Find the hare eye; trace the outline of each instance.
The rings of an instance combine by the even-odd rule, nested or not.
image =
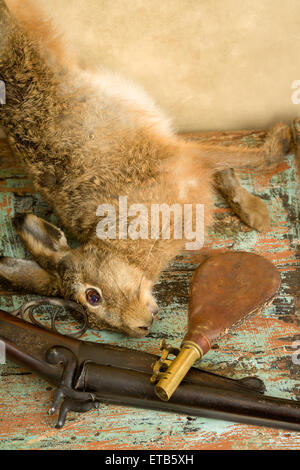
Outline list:
[[[90,289],[86,290],[86,298],[89,304],[93,306],[96,306],[100,304],[102,300],[102,298],[100,294],[97,290],[93,289]]]

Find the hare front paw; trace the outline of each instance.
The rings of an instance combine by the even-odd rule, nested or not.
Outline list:
[[[241,187],[237,193],[232,201],[229,201],[231,206],[241,219],[245,223],[252,228],[260,232],[263,232],[269,229],[271,225],[271,221],[268,210],[265,204],[262,199],[249,193],[247,190]]]

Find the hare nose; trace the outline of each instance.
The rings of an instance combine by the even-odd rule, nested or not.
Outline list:
[[[147,331],[151,328],[146,326],[142,326],[138,328],[143,331]]]
[[[147,305],[148,309],[152,315],[152,318],[154,318],[154,316],[158,313],[158,309],[157,305],[153,305],[149,303]],[[153,322],[153,319],[152,320]]]
[[[146,331],[150,330],[150,328],[153,322],[155,314],[159,311],[158,310],[157,306],[150,305],[148,302],[147,307],[148,309],[151,314],[151,318],[149,318],[149,321],[144,325],[139,327],[140,330]]]

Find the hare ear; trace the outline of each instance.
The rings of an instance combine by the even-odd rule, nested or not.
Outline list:
[[[18,233],[28,250],[39,264],[41,266],[48,271],[55,269],[59,261],[70,249],[64,234],[60,229],[32,214],[26,214],[24,215],[20,215],[14,218],[14,225]]]
[[[58,282],[56,277],[50,274],[39,266],[36,262],[33,261],[4,257],[0,258],[0,287],[11,290],[19,289],[41,295],[54,296],[59,295],[60,291]]]

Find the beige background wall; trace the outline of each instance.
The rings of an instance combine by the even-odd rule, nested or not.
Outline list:
[[[77,51],[81,61],[86,66],[101,65],[119,72],[141,83],[157,102],[174,120],[176,127],[181,131],[198,130],[213,130],[255,128],[267,128],[276,120],[290,120],[300,114],[300,106],[292,103],[292,82],[300,78],[300,0],[36,0],[38,4],[44,7],[55,19]]]

